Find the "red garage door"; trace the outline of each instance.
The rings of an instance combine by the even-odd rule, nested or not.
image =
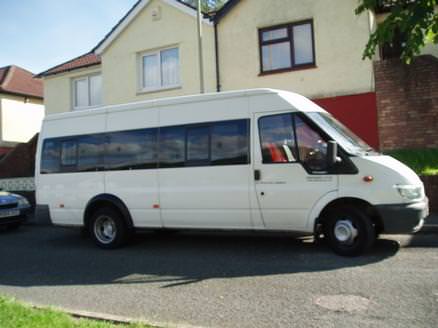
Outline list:
[[[356,95],[335,97],[331,98],[314,99],[315,102],[329,112],[353,131],[370,145],[378,150],[379,146],[379,143],[377,127],[377,114],[376,97],[375,93],[365,93]]]

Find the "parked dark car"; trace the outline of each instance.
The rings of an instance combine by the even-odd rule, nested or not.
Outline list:
[[[26,220],[31,208],[30,204],[25,197],[15,194],[3,191],[0,190],[0,228],[5,226],[9,229],[18,229],[21,224]]]

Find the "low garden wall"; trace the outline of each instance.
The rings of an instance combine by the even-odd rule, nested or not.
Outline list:
[[[421,178],[425,186],[426,195],[428,196],[430,204],[429,207],[430,207],[430,211],[433,212],[438,213],[438,175],[433,175],[435,176],[421,176]]]

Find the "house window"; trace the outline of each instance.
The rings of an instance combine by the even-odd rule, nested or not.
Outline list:
[[[141,57],[141,82],[140,87],[141,91],[149,91],[172,88],[180,86],[179,52],[179,48],[169,48],[158,51],[145,53]]]
[[[261,73],[270,73],[286,71],[303,68],[311,67],[315,66],[314,38],[313,33],[313,20],[306,21],[265,28],[259,30],[261,65]]]
[[[73,80],[73,109],[83,109],[98,106],[102,104],[102,78],[101,74],[96,74],[94,75],[86,76],[79,78]]]

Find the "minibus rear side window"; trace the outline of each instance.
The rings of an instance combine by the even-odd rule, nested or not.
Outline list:
[[[178,126],[176,127],[168,127],[160,128],[159,153],[159,167],[162,168],[181,167],[185,165],[185,146],[186,128],[182,126]]]
[[[288,114],[270,115],[259,119],[259,128],[262,151],[263,163],[268,164],[274,164],[296,162],[297,158],[292,114]]]
[[[213,123],[211,135],[211,165],[228,165],[249,164],[249,141],[248,120],[236,120],[234,121],[221,122]]]
[[[187,162],[186,165],[196,165],[209,164],[210,156],[210,126],[201,126],[199,127],[193,127],[187,128],[187,154],[186,158]]]
[[[69,172],[71,172],[76,165],[77,163],[77,141],[75,140],[67,140],[69,141],[65,141],[61,142],[61,166],[63,167],[62,171]]]
[[[102,135],[89,135],[85,136],[78,137],[78,160],[77,171],[82,172],[96,171],[103,168],[104,136]]]
[[[146,129],[144,130],[127,131],[108,133],[108,141],[104,160],[106,170],[148,169],[157,168],[157,133],[158,129]]]
[[[44,141],[41,159],[41,168],[40,170],[41,174],[53,174],[59,172],[60,168],[60,144],[58,140],[49,139]]]

